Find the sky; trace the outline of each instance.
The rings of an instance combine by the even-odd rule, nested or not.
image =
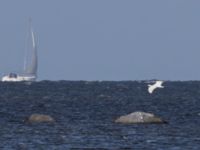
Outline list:
[[[23,69],[26,35],[28,30],[28,20],[31,16],[33,26],[37,39],[39,60],[38,69],[38,80],[118,80],[148,80],[152,79],[169,80],[200,80],[200,20],[199,16],[200,12],[200,0],[16,0],[1,0],[0,5],[0,74],[1,76],[12,71],[21,72]]]

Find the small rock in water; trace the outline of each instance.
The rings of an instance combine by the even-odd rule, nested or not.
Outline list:
[[[116,123],[134,124],[141,123],[141,124],[150,123],[167,123],[167,122],[156,116],[154,114],[142,112],[133,112],[133,113],[126,115],[122,116],[115,120]]]
[[[17,149],[22,150],[28,150],[27,144],[26,146],[24,143],[20,143],[17,145]]]
[[[38,123],[45,122],[54,122],[55,121],[51,116],[42,114],[33,114],[28,118],[28,122],[33,123],[34,122]]]

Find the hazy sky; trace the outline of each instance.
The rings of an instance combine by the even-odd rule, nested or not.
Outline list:
[[[38,42],[39,64],[38,76],[40,80],[48,79],[49,80],[136,80],[151,79],[176,80],[200,80],[200,0],[1,0],[0,5],[0,73],[2,75],[11,71],[21,71],[23,68],[25,46],[28,24],[28,18],[31,17]]]

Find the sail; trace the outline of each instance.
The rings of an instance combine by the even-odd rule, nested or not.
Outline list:
[[[38,68],[37,60],[38,62],[37,53],[37,47],[35,39],[35,37],[32,27],[30,29],[31,42],[31,46],[29,47],[31,51],[28,52],[30,56],[28,59],[26,57],[25,62],[25,74],[29,75],[33,75],[36,76],[37,74],[37,66]]]

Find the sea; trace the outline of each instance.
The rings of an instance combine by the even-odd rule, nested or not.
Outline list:
[[[200,150],[200,81],[165,81],[163,85],[164,89],[156,89],[153,94],[149,94],[147,90],[147,86],[151,81],[62,81],[52,81],[26,82],[12,83],[0,82],[0,150]],[[167,124],[126,124],[114,123],[118,117],[137,111],[152,113],[168,122]],[[33,114],[43,114],[48,115],[54,118],[55,122],[51,123],[33,123],[27,122],[27,118]]]

